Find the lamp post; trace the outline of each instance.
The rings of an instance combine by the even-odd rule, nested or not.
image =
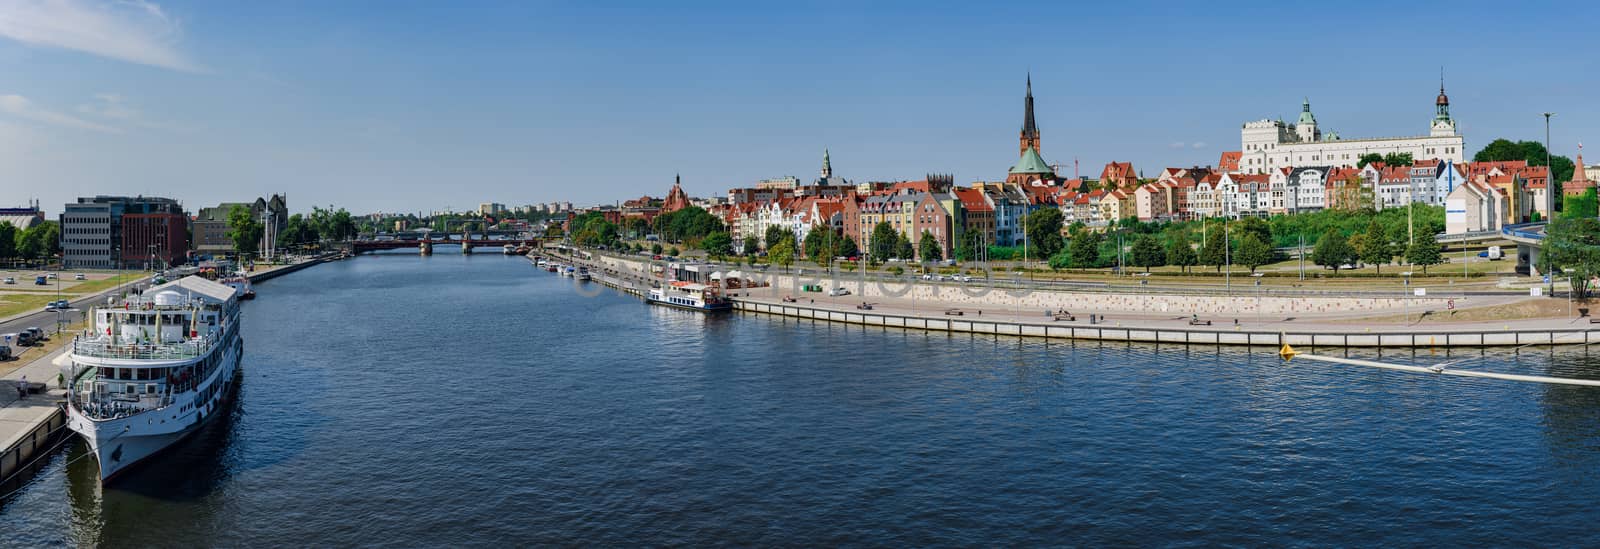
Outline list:
[[[1550,144],[1550,119],[1556,113],[1550,112],[1544,112],[1546,131],[1546,165],[1547,169],[1546,190],[1546,222],[1548,227],[1549,217],[1553,216],[1555,208],[1554,203],[1555,185]],[[1546,277],[1548,281],[1547,295],[1553,295],[1553,286],[1554,278],[1549,272],[1549,263],[1547,259],[1546,270]],[[1581,165],[1578,169],[1582,169]]]

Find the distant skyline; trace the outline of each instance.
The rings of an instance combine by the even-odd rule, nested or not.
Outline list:
[[[711,196],[770,177],[816,178],[824,148],[830,150],[835,174],[853,181],[919,179],[931,172],[954,174],[958,183],[1002,179],[1015,158],[1026,74],[1031,72],[1044,159],[1092,177],[1109,161],[1130,161],[1149,178],[1165,167],[1215,164],[1221,151],[1238,149],[1240,124],[1255,119],[1297,117],[1302,98],[1309,98],[1320,125],[1347,138],[1426,134],[1441,67],[1469,156],[1494,138],[1544,140],[1543,111],[1555,111],[1551,136],[1553,152],[1572,157],[1600,120],[1591,102],[1600,86],[1588,31],[1600,10],[1591,3],[1496,5],[1355,2],[1338,5],[1143,3],[1072,5],[1013,3],[608,3],[268,2],[0,0],[0,208],[38,199],[52,218],[77,195],[142,194],[176,197],[190,210],[284,192],[293,212],[331,204],[359,213],[474,209],[479,202],[594,204],[665,194],[677,173],[693,196]]]

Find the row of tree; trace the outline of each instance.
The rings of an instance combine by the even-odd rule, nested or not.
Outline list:
[[[0,222],[0,260],[22,259],[27,260],[46,259],[60,253],[60,234],[59,225],[53,221],[46,221],[24,230],[20,230],[15,226],[8,223]]]

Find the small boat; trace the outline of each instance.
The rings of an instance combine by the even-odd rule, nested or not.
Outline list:
[[[545,270],[548,272],[557,272],[559,267],[558,265],[546,263],[545,266]]]
[[[662,288],[652,288],[647,294],[645,299],[646,303],[682,309],[704,312],[718,312],[732,310],[732,303],[721,295],[716,287],[685,281],[675,281]]]
[[[580,281],[587,281],[591,280],[591,275],[586,267],[579,267],[576,273],[575,278]]]
[[[502,246],[502,253],[505,255],[516,255],[516,247],[510,244],[506,244]]]
[[[240,300],[245,300],[254,299],[256,295],[252,287],[248,276],[243,273],[237,273],[233,275],[222,279],[218,281],[235,289],[238,294]]]

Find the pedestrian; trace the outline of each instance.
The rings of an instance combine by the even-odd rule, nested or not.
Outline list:
[[[27,384],[26,375],[22,376],[17,385],[18,397],[20,399],[25,399],[27,395]]]

